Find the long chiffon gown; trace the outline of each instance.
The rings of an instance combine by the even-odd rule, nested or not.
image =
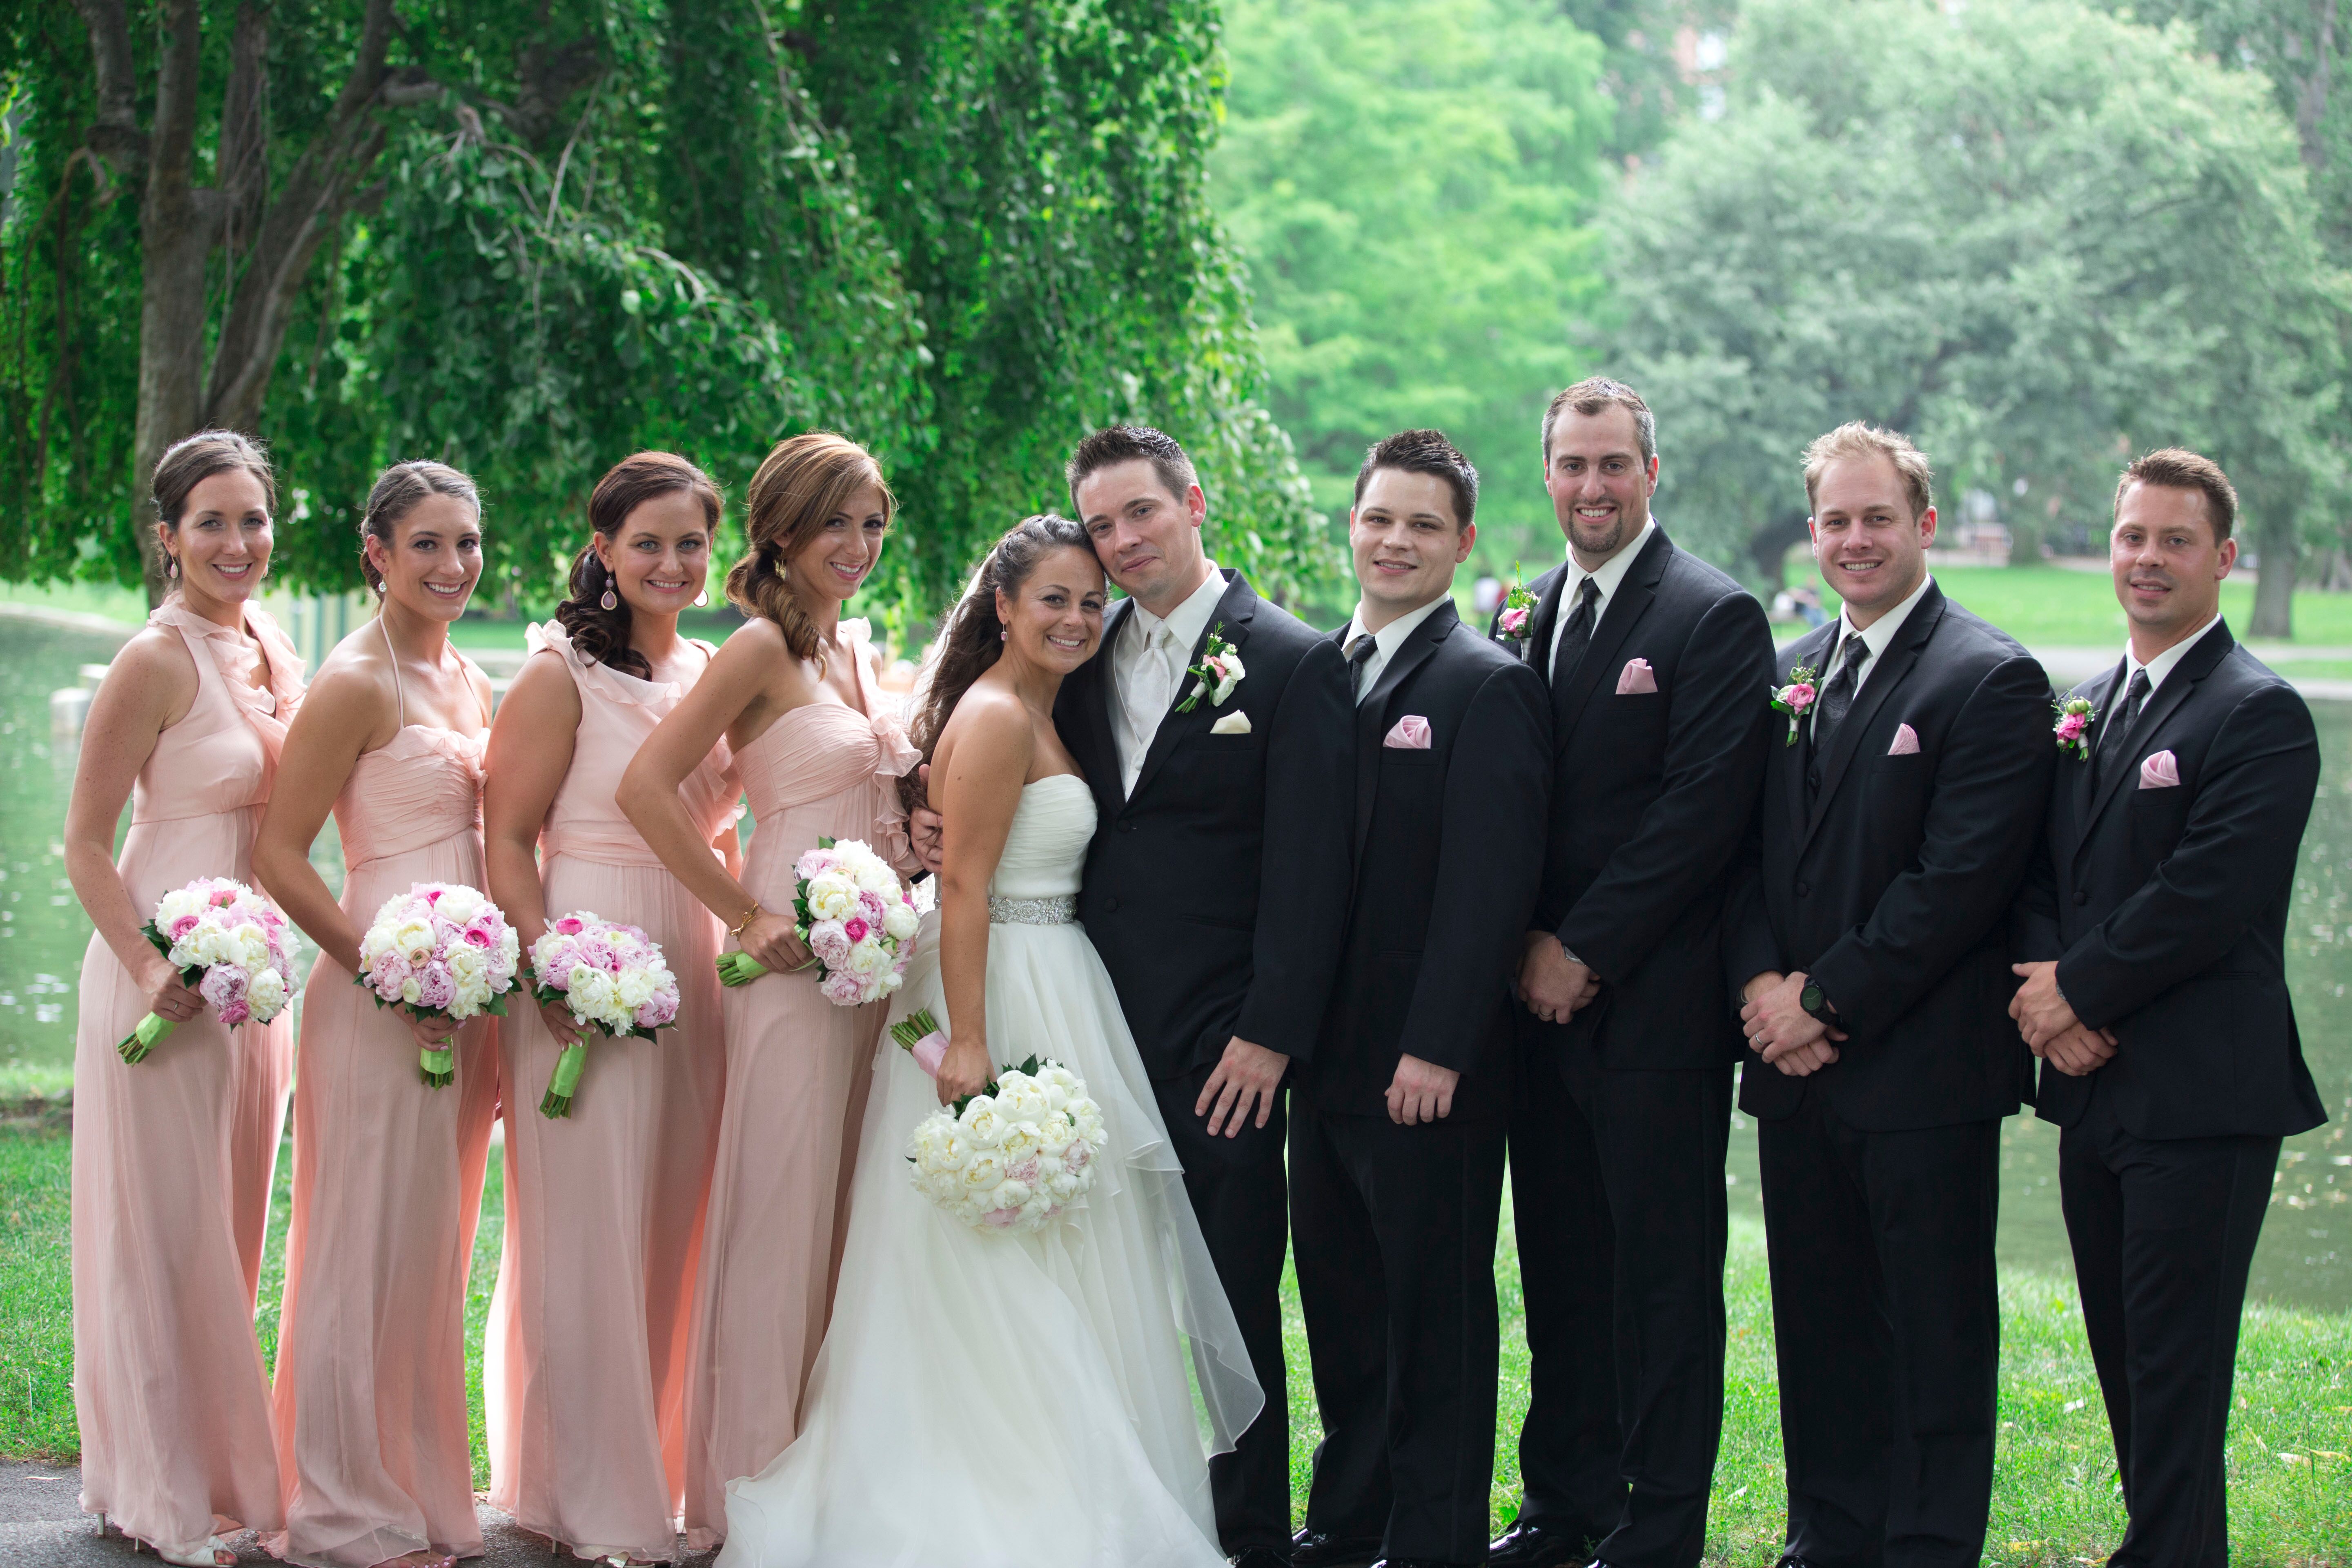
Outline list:
[[[715,918],[662,864],[614,803],[618,782],[641,744],[692,684],[653,682],[576,656],[566,629],[552,621],[529,633],[533,657],[561,660],[575,680],[582,710],[572,763],[552,802],[539,842],[547,916],[580,910],[639,926],[660,945],[681,990],[678,1019],[652,1040],[587,1036],[587,1059],[567,1119],[547,1119],[536,1110],[562,1049],[532,1005],[518,1000],[498,1031],[507,1110],[504,1252],[485,1351],[493,1505],[583,1557],[625,1554],[667,1561],[674,1548],[683,1478],[683,1401],[688,1323],[726,1072],[715,962],[723,931]],[[723,741],[680,788],[698,833],[707,841],[736,821],[738,788]]]
[[[209,1008],[178,1027],[136,1066],[122,1063],[114,1048],[147,1012],[147,999],[102,939],[92,935],[80,974],[72,1156],[74,1395],[83,1449],[81,1505],[142,1540],[178,1549],[241,1526],[274,1531],[280,1522],[279,1486],[266,1384],[252,1317],[291,1057],[291,1017],[227,1028]],[[265,652],[269,689],[255,689],[239,672],[240,639],[170,600],[149,618],[184,638],[198,672],[198,692],[186,716],[163,731],[134,784],[132,823],[117,866],[136,910],[147,916],[163,894],[202,876],[253,881],[249,858],[288,724],[302,693],[300,657],[266,613],[249,606],[246,624]]]
[[[725,1532],[727,1481],[760,1471],[795,1437],[803,1390],[825,1330],[837,1251],[837,1209],[885,1009],[880,1003],[845,1009],[823,999],[813,973],[770,974],[723,994],[727,1083],[700,1266],[687,1399],[685,1531],[694,1551],[716,1546]],[[735,754],[755,823],[743,884],[769,910],[789,910],[794,896],[794,862],[822,837],[866,840],[877,847],[897,802],[895,781],[918,759],[893,703],[867,679],[865,622],[846,621],[864,711],[827,700],[792,710]]]
[[[288,1525],[264,1543],[276,1556],[318,1568],[363,1568],[416,1550],[478,1555],[483,1548],[474,1506],[465,1379],[464,1299],[499,1085],[492,1018],[469,1020],[455,1036],[455,1082],[436,1089],[421,1080],[416,1043],[397,1011],[379,1008],[350,973],[321,953],[306,983],[298,1059],[292,1215],[275,1395]],[[362,931],[384,900],[422,881],[486,887],[479,808],[484,737],[404,721],[389,744],[360,756],[333,809],[348,868],[340,905]]]

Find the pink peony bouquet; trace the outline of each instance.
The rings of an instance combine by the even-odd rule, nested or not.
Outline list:
[[[577,1026],[600,1030],[609,1037],[655,1038],[655,1031],[676,1022],[680,1004],[679,987],[660,946],[640,929],[577,910],[553,920],[531,950],[529,967],[538,1001],[566,1006]],[[574,1042],[562,1052],[539,1110],[549,1118],[567,1118],[584,1062],[585,1045]]]
[[[477,889],[458,884],[420,883],[383,902],[362,939],[360,984],[370,991],[380,1006],[402,1005],[417,1014],[462,1022],[486,1013],[504,1016],[506,994],[515,988],[520,968],[520,941],[498,907]],[[440,1088],[454,1080],[454,1051],[420,1048],[420,1072],[427,1086]]]
[[[286,1005],[292,993],[290,926],[272,902],[250,888],[228,879],[200,879],[165,894],[141,931],[229,1026],[270,1021]],[[116,1048],[124,1062],[135,1065],[177,1026],[149,1012]]]
[[[807,945],[818,972],[820,994],[838,1006],[856,1006],[887,996],[900,986],[906,963],[913,957],[919,914],[894,869],[862,841],[820,838],[817,847],[803,855],[795,865],[795,935]],[[768,971],[746,952],[720,954],[717,966],[723,984],[743,985]]]

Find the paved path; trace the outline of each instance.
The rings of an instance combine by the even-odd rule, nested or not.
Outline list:
[[[95,1519],[79,1510],[79,1468],[38,1465],[0,1461],[0,1565],[49,1568],[158,1568],[158,1560],[146,1552],[134,1552],[132,1542],[110,1527],[101,1539]],[[521,1531],[506,1514],[478,1504],[487,1549],[485,1556],[467,1561],[491,1568],[539,1568],[575,1560],[554,1557],[547,1539]],[[229,1540],[242,1565],[275,1564],[248,1531]],[[707,1554],[689,1558],[681,1552],[677,1561],[705,1566],[712,1561]]]

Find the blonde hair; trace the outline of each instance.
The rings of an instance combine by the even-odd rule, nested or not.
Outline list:
[[[726,597],[746,614],[761,616],[778,625],[794,658],[824,661],[822,640],[815,622],[791,590],[786,563],[801,552],[857,489],[869,483],[880,490],[886,526],[895,515],[896,500],[872,455],[860,445],[836,433],[819,431],[795,436],[777,444],[757,470],[745,495],[748,552],[731,568],[725,584]]]
[[[1815,505],[1818,482],[1830,463],[1847,458],[1877,456],[1891,461],[1903,481],[1915,522],[1932,506],[1932,470],[1927,458],[1906,435],[1853,420],[1814,439],[1803,453],[1803,476],[1810,510]]]

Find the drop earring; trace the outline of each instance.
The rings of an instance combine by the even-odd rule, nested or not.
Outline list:
[[[167,579],[177,580],[180,574],[179,564],[175,555],[168,555],[167,560],[167,567],[166,572]]]
[[[698,592],[693,603],[696,607],[706,607],[709,602],[707,587]]]
[[[618,601],[614,589],[615,579],[609,566],[605,566],[607,584],[599,601],[600,607],[608,613],[615,610],[618,606]]]

